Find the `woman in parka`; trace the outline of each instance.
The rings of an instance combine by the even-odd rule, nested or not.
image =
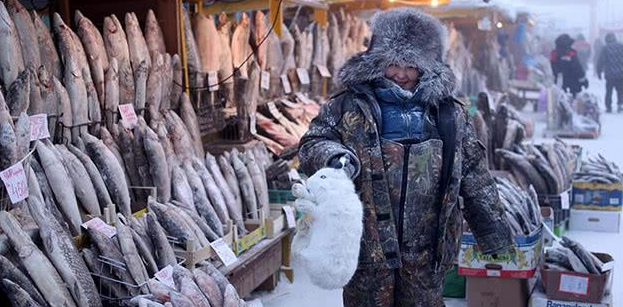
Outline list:
[[[486,254],[501,254],[512,250],[513,240],[499,200],[496,185],[488,171],[484,145],[478,141],[467,112],[463,105],[452,97],[455,79],[451,71],[443,62],[446,32],[439,20],[413,9],[396,9],[376,14],[372,21],[372,38],[368,50],[349,59],[337,75],[344,90],[331,98],[321,111],[302,140],[299,154],[302,170],[309,175],[324,167],[343,168],[340,158],[346,157],[349,161],[344,168],[353,178],[364,207],[364,227],[357,273],[343,290],[344,307],[443,306],[442,289],[445,274],[457,258],[464,216],[478,241],[480,251]],[[463,206],[459,207],[459,196],[463,197]]]

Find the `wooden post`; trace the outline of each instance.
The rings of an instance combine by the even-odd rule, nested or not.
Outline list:
[[[283,17],[283,5],[282,1],[286,2],[284,1],[286,0],[268,0],[269,2],[270,19],[269,19],[271,23],[276,20],[276,22],[274,26],[274,32],[281,38],[282,31]]]
[[[281,269],[285,274],[289,281],[292,283],[294,282],[294,272],[291,266],[291,252],[292,236],[291,232],[283,237],[282,242],[282,265]]]
[[[313,15],[314,19],[320,27],[325,28],[328,26],[328,12],[327,10],[319,9],[314,9],[313,11]]]

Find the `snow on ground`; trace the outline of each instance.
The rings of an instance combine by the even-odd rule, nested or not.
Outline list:
[[[342,307],[341,290],[333,291],[328,291],[320,289],[311,284],[309,278],[301,271],[300,266],[295,262],[293,266],[295,270],[295,282],[291,283],[286,279],[282,277],[281,281],[276,290],[269,293],[260,293],[259,296],[265,307]],[[603,114],[602,119],[602,134],[597,140],[565,140],[571,144],[576,144],[584,147],[585,153],[592,154],[599,154],[623,167],[623,114]],[[613,289],[623,289],[623,279],[620,274],[623,269],[623,235],[619,233],[603,233],[580,231],[568,231],[566,235],[578,241],[591,251],[604,252],[612,255],[617,262],[615,269],[615,277]],[[604,88],[604,82],[592,77],[590,83],[591,87],[590,91],[596,94],[603,102]],[[535,144],[548,140],[541,137],[544,124],[537,123],[535,139]],[[453,307],[466,306],[465,301],[459,300],[447,300],[447,307]],[[623,291],[614,291],[614,302],[620,304],[623,300]],[[543,119],[542,115],[531,114],[537,120]]]

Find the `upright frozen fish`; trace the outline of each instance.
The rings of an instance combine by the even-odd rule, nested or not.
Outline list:
[[[190,135],[192,139],[195,151],[197,156],[204,156],[204,151],[197,116],[188,96],[185,92],[181,95],[180,113],[182,120],[185,124]]]
[[[44,112],[44,108],[42,99],[41,95],[41,91],[39,79],[37,70],[32,66],[26,70],[30,71],[29,72],[30,86],[29,101],[28,114],[34,115],[35,114],[40,114]]]
[[[116,58],[118,63],[119,86],[120,90],[119,96],[120,98],[120,104],[132,103],[134,99],[134,86],[133,73],[131,65],[130,56],[126,35],[117,17],[114,14],[104,19],[103,37],[109,61],[112,61],[112,58]]]
[[[9,109],[11,116],[18,116],[23,112],[27,111],[30,103],[30,81],[29,70],[23,70],[12,83],[8,86],[8,90],[5,97],[7,105]]]
[[[144,61],[147,63],[147,67],[151,67],[151,62],[149,50],[141,29],[137,18],[134,13],[128,12],[125,16],[125,30],[127,35],[127,39],[129,50],[129,55],[133,70],[136,70],[140,64]]]
[[[220,66],[219,58],[220,60],[221,46],[217,43],[219,40],[219,36],[213,16],[207,16],[203,14],[195,14],[193,17],[193,29],[195,34],[195,38],[201,62],[202,71],[206,73],[219,71]]]
[[[49,29],[37,13],[33,11],[32,16],[37,37],[41,63],[51,75],[59,79],[62,78],[62,72],[60,60]]]
[[[82,15],[80,11],[76,10],[74,19],[77,30],[77,34],[81,41],[87,56],[87,59],[89,63],[91,75],[98,95],[98,100],[103,103],[105,99],[105,73],[108,69],[109,63],[103,39],[100,33],[93,23],[89,19]]]
[[[90,214],[96,216],[100,216],[102,215],[95,188],[86,169],[80,160],[63,145],[57,145],[57,148],[63,156],[64,165],[67,170],[73,184],[75,193],[83,208]]]
[[[243,12],[239,21],[234,30],[231,41],[231,50],[233,66],[238,69],[238,75],[242,78],[247,79],[248,77],[246,58],[252,53],[250,43],[249,45],[250,29],[250,21],[248,15],[244,12]]]
[[[28,12],[18,0],[5,0],[6,7],[13,20],[16,29],[21,43],[21,47],[25,67],[31,67],[36,70],[41,64],[37,35],[33,22]]]
[[[74,146],[70,144],[67,145],[71,153],[75,155],[82,163],[86,171],[95,190],[96,195],[101,208],[104,208],[110,204],[112,204],[112,200],[101,175],[96,166],[90,158],[84,153]]]
[[[147,127],[144,136],[144,147],[149,166],[149,171],[157,189],[157,200],[160,202],[166,202],[170,200],[171,194],[171,180],[166,159],[166,155],[163,147],[160,142],[156,133],[151,128]]]
[[[190,18],[187,10],[184,8],[184,13],[183,17],[184,21],[184,34],[186,45],[187,62],[188,64],[189,84],[191,88],[199,88],[204,86],[204,71],[202,70],[202,66],[200,57],[199,52],[191,24]]]
[[[0,5],[0,20],[2,21],[0,24],[0,46],[3,46],[3,52],[0,53],[0,77],[3,88],[8,88],[15,80],[18,76],[19,73],[23,71],[25,67],[19,38],[17,30],[3,2]]]
[[[164,38],[162,30],[159,25],[158,21],[153,11],[154,10],[149,9],[146,17],[145,26],[145,37],[146,43],[152,60],[153,62],[158,54],[164,54],[166,51],[166,47],[164,42]]]

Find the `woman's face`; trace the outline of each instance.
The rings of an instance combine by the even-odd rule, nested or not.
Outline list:
[[[420,72],[414,67],[409,67],[399,66],[392,63],[385,71],[385,77],[393,81],[404,89],[407,90],[413,90],[419,82]]]

